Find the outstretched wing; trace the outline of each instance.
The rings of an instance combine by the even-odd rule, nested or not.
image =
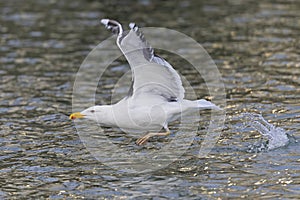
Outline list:
[[[132,72],[133,76],[133,82],[129,94],[134,97],[138,96],[142,94],[153,95],[161,97],[168,101],[175,101],[183,99],[184,95],[184,89],[179,75],[167,61],[160,57],[154,54],[154,50],[148,43],[145,39],[143,34],[137,26],[133,22],[128,26],[132,29],[127,33],[123,32],[121,25],[117,22],[113,20],[104,19],[100,21],[107,26],[107,28],[115,31],[118,35],[117,44],[126,58],[130,65]]]

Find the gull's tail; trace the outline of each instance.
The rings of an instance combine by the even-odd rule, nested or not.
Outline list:
[[[199,108],[201,110],[206,109],[221,110],[222,110],[220,107],[206,100],[202,99],[199,100],[193,101],[197,103],[197,108]]]

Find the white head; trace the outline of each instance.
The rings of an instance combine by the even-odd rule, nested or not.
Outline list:
[[[100,119],[101,121],[101,118],[105,117],[105,106],[92,106],[80,112],[76,112],[71,114],[69,118],[69,119],[73,120],[83,118],[89,119],[94,121],[99,122]]]

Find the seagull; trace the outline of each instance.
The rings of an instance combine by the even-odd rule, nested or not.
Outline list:
[[[182,84],[181,78],[174,68],[164,59],[155,54],[153,49],[146,40],[138,26],[134,23],[129,24],[130,31],[123,31],[122,25],[117,21],[109,19],[102,19],[101,22],[109,30],[111,30],[113,34],[117,35],[117,39],[116,43],[126,58],[130,66],[132,73],[132,82],[127,96],[116,103],[111,105],[96,105],[88,108],[82,111],[71,114],[69,118],[72,120],[84,118],[98,122],[101,126],[110,127],[117,127],[125,131],[134,131],[146,134],[136,141],[136,145],[142,145],[146,143],[148,139],[154,136],[167,136],[171,133],[168,127],[169,122],[175,121],[183,115],[187,115],[195,111],[206,109],[221,110],[219,107],[209,101],[203,99],[197,100],[190,100],[184,99],[185,90]]]

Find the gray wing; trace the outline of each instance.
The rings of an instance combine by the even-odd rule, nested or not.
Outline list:
[[[119,23],[118,25],[119,29],[118,34],[118,38],[117,43],[119,47],[129,63],[132,71],[133,79],[132,87],[130,88],[129,95],[136,97],[142,94],[153,95],[161,97],[168,101],[175,101],[183,99],[185,90],[184,89],[179,75],[167,61],[160,57],[155,55],[152,47],[148,43],[145,39],[144,36],[137,26],[133,22],[128,26],[132,29],[128,33],[124,33]],[[110,28],[106,25],[109,30],[114,28]],[[103,23],[103,19],[101,22]]]

